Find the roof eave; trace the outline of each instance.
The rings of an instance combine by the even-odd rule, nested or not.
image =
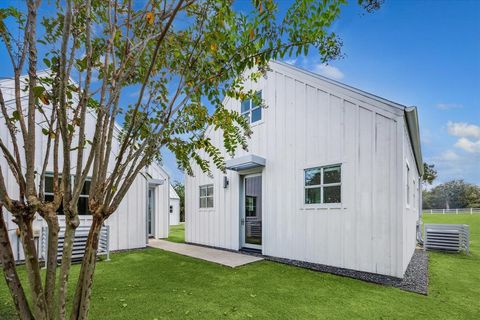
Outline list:
[[[418,116],[417,108],[413,106],[412,107],[408,107],[404,109],[407,128],[408,132],[418,170],[420,176],[423,176],[423,161],[421,149],[420,136]]]

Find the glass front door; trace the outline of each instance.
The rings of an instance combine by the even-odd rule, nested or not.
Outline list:
[[[244,210],[242,220],[243,246],[248,248],[261,249],[262,241],[262,175],[249,175],[244,177]]]
[[[154,236],[154,220],[155,200],[155,189],[153,188],[149,188],[148,191],[148,197],[147,218],[147,230],[149,238]]]

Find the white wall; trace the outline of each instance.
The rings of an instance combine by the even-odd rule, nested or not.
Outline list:
[[[170,216],[170,225],[176,225],[180,224],[180,199],[176,198],[170,198],[170,206],[172,210],[171,209]]]
[[[118,209],[105,223],[110,226],[110,249],[114,250],[138,248],[146,246],[146,212],[147,190],[147,181],[143,176],[139,175],[122,201]],[[168,194],[169,178],[165,171],[158,165],[154,164],[148,170],[153,179],[163,179],[166,183],[157,187],[157,199],[156,214],[157,228],[156,237],[168,237]],[[37,125],[36,138],[36,161],[37,171],[40,173],[46,151],[46,141],[45,136],[41,131],[41,127]],[[10,197],[14,199],[18,198],[18,187],[14,177],[8,167],[2,155],[0,161],[2,170]],[[13,89],[13,81],[3,80],[0,84],[8,108],[13,108]],[[8,227],[14,253],[17,255],[18,239],[15,233],[17,226],[12,221],[11,215],[7,212],[5,219]],[[0,136],[10,150],[14,150],[2,115],[0,115]],[[87,113],[86,122],[86,131],[87,139],[92,139],[94,131],[96,120],[93,114]],[[119,149],[118,141],[115,140],[112,147],[112,154],[110,158],[109,168],[113,169],[114,161]],[[35,229],[39,229],[47,224],[38,216],[34,224]],[[92,216],[81,216],[81,224],[89,224]],[[53,157],[51,153],[47,171],[53,171]],[[76,153],[72,151],[72,164],[76,164]],[[20,247],[17,259],[23,259],[23,252]],[[62,168],[63,160],[60,155],[59,167]],[[20,134],[17,139],[22,149]],[[61,224],[64,217],[59,217]],[[85,154],[89,152],[88,144]],[[23,97],[23,103],[28,102]],[[44,109],[49,112],[48,106]],[[71,174],[75,173],[74,167]],[[38,115],[38,119],[44,116]],[[118,127],[115,132],[118,133]]]
[[[388,103],[331,83],[292,68],[274,63],[266,78],[250,87],[262,90],[264,99],[268,107],[263,109],[262,122],[252,125],[253,135],[249,143],[249,152],[265,158],[267,163],[263,171],[263,254],[395,276],[402,277],[409,252],[403,245],[403,240],[416,230],[409,224],[403,224],[402,178],[403,166],[403,140],[405,128],[403,110]],[[193,177],[186,176],[186,241],[237,250],[240,246],[239,223],[239,174],[232,171],[225,173],[231,183],[227,189],[223,189],[223,174],[216,169],[211,179],[196,167]],[[303,173],[305,168],[327,165],[342,163],[342,205],[338,208],[313,208],[303,205]],[[214,183],[214,209],[199,209],[199,185]],[[223,145],[221,133],[211,131],[209,135],[215,145]],[[240,110],[239,101],[227,100],[226,107]],[[247,153],[239,151],[237,157]]]
[[[404,163],[402,172],[403,176],[403,187],[404,192],[403,197],[403,219],[404,223],[403,236],[404,241],[403,252],[403,267],[406,269],[416,247],[416,226],[421,214],[420,200],[421,194],[421,182],[414,156],[412,150],[410,139],[406,130],[403,136]],[[407,165],[410,167],[409,176],[407,176]],[[407,194],[407,189],[409,190],[409,194]],[[409,188],[407,188],[407,184],[409,184]],[[407,204],[407,196],[409,200]]]

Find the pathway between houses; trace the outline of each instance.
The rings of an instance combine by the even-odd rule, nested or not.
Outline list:
[[[210,248],[187,244],[170,242],[165,240],[150,239],[148,245],[151,247],[160,249],[208,261],[234,268],[240,266],[245,265],[257,261],[263,260],[263,258],[222,250]]]

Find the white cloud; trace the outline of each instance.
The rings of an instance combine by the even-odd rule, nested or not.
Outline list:
[[[472,124],[462,123],[448,122],[447,127],[448,133],[451,135],[459,138],[455,144],[455,147],[459,148],[467,152],[472,153],[480,153],[480,126]]]
[[[463,105],[459,104],[445,103],[440,103],[436,105],[436,108],[441,110],[458,109],[463,108]]]
[[[479,126],[472,124],[463,123],[457,122],[448,122],[447,127],[449,134],[450,134],[457,137],[471,137],[475,138],[480,139],[480,126]]]
[[[443,183],[455,179],[463,179],[468,182],[480,184],[480,170],[478,170],[480,161],[480,153],[464,154],[460,154],[452,150],[448,150],[436,156],[428,157],[425,159],[427,163],[434,163],[439,175],[435,183]]]
[[[462,137],[456,142],[455,146],[464,150],[471,153],[479,152],[480,154],[480,139],[476,141],[472,141],[467,138]]]
[[[342,72],[337,68],[333,66],[323,63],[322,64],[318,64],[313,67],[312,71],[314,72],[333,79],[338,80],[342,79],[344,76],[343,72]]]
[[[460,158],[458,154],[451,150],[448,150],[441,154],[440,159],[442,160],[451,161],[456,160]]]

